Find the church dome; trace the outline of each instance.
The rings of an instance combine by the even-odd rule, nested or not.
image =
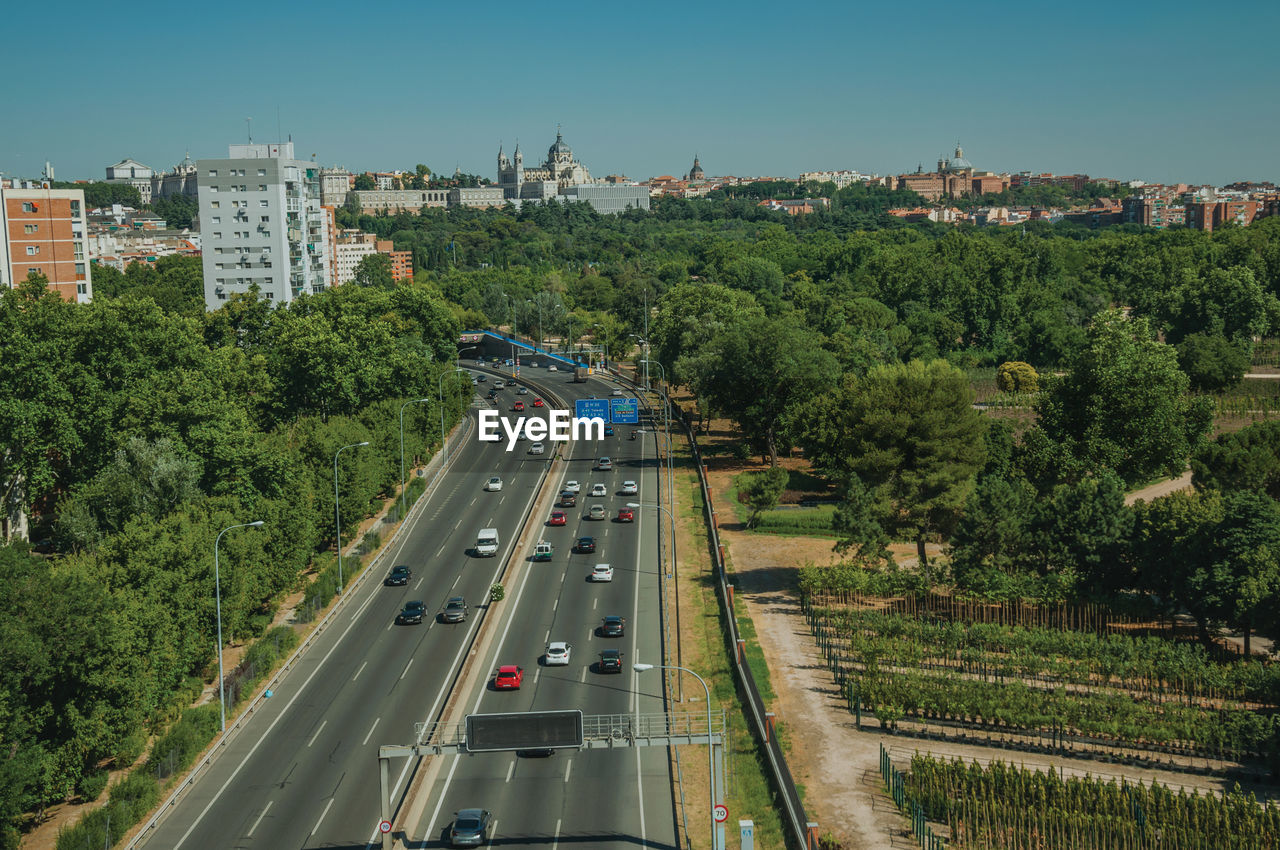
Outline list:
[[[563,140],[561,133],[558,130],[556,141],[549,149],[549,156],[553,157],[558,154],[571,155],[572,153],[571,149]]]
[[[957,144],[954,157],[949,162],[947,166],[948,170],[955,172],[974,169],[972,165],[968,160],[964,158],[963,149]]]

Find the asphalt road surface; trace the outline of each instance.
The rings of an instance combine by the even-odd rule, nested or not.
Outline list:
[[[438,488],[416,511],[394,552],[352,594],[337,617],[146,842],[149,848],[362,848],[370,845],[379,815],[377,749],[384,743],[413,743],[413,724],[435,718],[476,618],[457,624],[396,625],[395,617],[406,601],[422,599],[432,616],[454,594],[482,607],[499,566],[521,534],[519,526],[551,455],[529,455],[525,441],[509,454],[502,444],[481,444],[473,431]],[[659,662],[656,536],[657,511],[638,509],[635,524],[613,523],[619,505],[657,498],[653,437],[628,441],[623,425],[604,447],[579,442],[571,459],[551,466],[555,478],[608,483],[608,498],[581,497],[568,526],[543,533],[557,546],[554,561],[527,566],[525,583],[509,589],[498,620],[486,628],[504,628],[495,663],[520,663],[528,676],[521,691],[468,695],[484,711],[580,707],[586,715],[634,711],[632,661]],[[675,846],[670,784],[664,750],[564,752],[536,761],[500,754],[452,758],[429,823],[411,826],[411,836],[420,841],[429,829],[439,833],[456,808],[480,805],[496,812],[503,846],[554,846],[556,833],[597,846]],[[601,381],[573,384],[567,374],[524,369],[520,378],[531,386],[525,397],[503,389],[494,404],[477,397],[475,406],[508,410],[516,397],[526,401],[526,416],[546,413],[530,405],[540,383],[566,399],[609,392]],[[538,662],[549,630],[575,645],[568,668],[542,668]],[[586,668],[601,648],[616,643],[626,652],[627,673],[605,677]],[[502,535],[498,558],[471,557],[479,528],[496,526]],[[628,617],[626,638],[605,640],[589,632],[607,612]],[[659,671],[641,680],[640,711],[661,711]],[[590,526],[600,541],[596,555],[569,555],[569,543]],[[414,575],[406,587],[383,587],[382,574],[398,563],[410,566]],[[613,562],[614,583],[591,585],[584,579],[592,564]],[[400,759],[391,770],[396,800],[402,795],[409,765]],[[590,473],[594,459],[603,453],[618,458],[612,473]],[[585,521],[586,506],[597,503],[609,508],[609,521]],[[615,495],[623,479],[640,481],[640,499]],[[494,474],[505,481],[501,492],[484,492],[484,483]]]

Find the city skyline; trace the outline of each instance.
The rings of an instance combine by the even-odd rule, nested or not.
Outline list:
[[[0,106],[27,120],[10,123],[0,145],[0,172],[35,178],[49,159],[62,179],[103,179],[105,167],[128,156],[163,171],[184,157],[219,156],[229,143],[245,143],[247,116],[256,142],[294,140],[300,158],[359,171],[410,168],[419,161],[446,175],[459,168],[494,179],[498,144],[541,154],[562,124],[565,139],[597,175],[621,173],[638,180],[687,171],[696,151],[709,175],[794,175],[807,170],[852,169],[889,175],[927,168],[959,140],[978,169],[1088,174],[1119,179],[1217,184],[1278,178],[1267,142],[1280,131],[1280,111],[1258,107],[1272,100],[1257,50],[1222,38],[1219,33],[1267,31],[1280,21],[1280,10],[1254,2],[1217,10],[1210,33],[1192,5],[1077,5],[1069,23],[1046,11],[1001,3],[917,4],[912,21],[893,11],[820,3],[781,11],[760,4],[650,5],[637,12],[563,3],[556,16],[522,17],[524,7],[500,3],[481,31],[465,11],[390,3],[378,9],[368,38],[342,46],[330,37],[348,7],[314,3],[305,15],[236,2],[203,21],[200,39],[154,37],[138,59],[150,72],[124,86],[83,82],[94,60],[11,66]],[[75,3],[74,25],[59,35],[72,55],[91,57],[117,23],[105,7]],[[326,46],[331,55],[298,74],[297,44]],[[130,6],[134,21],[171,19],[171,8],[147,1]],[[31,32],[44,23],[27,7],[16,10],[13,32]]]

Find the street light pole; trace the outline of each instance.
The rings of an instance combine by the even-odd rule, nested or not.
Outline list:
[[[443,379],[447,373],[441,372],[438,381],[438,392],[440,408],[441,436],[442,443],[441,448],[442,456],[445,452],[446,446],[445,442],[446,440],[444,415],[443,384]],[[468,374],[466,371],[455,367],[454,373]]]
[[[248,523],[230,526],[221,530],[215,539],[215,590],[217,625],[219,694],[221,710],[221,731],[225,732],[226,722],[226,713],[222,648],[222,633],[220,609],[220,574],[218,549],[221,537],[226,532],[234,529],[248,527],[261,527],[265,521],[259,520]]]
[[[340,514],[338,480],[338,457],[342,451],[349,448],[369,446],[368,440],[347,445],[340,448],[335,452],[334,461],[335,507],[335,517],[337,540],[337,548],[339,575],[338,593],[342,592],[344,584],[340,528]]]
[[[404,443],[404,431],[403,422],[404,410],[407,405],[428,402],[430,398],[420,398],[407,401],[401,405],[399,413],[400,437],[400,467],[401,489],[402,514],[405,508],[406,504],[405,466]]]
[[[671,568],[672,576],[678,580],[678,572],[675,539],[675,526],[673,513],[662,506],[657,504],[645,504],[628,501],[627,506],[631,508],[650,508],[657,509],[665,513],[669,521],[671,542]],[[680,618],[679,591],[677,584],[675,599],[675,615],[677,638],[675,642],[678,662],[682,660],[681,642],[678,638],[681,628]],[[678,701],[683,702],[683,688],[679,685]],[[664,579],[663,585],[664,589],[662,603],[666,604],[666,595],[665,590],[666,584]],[[661,573],[665,578],[665,569]]]
[[[663,393],[666,437],[667,446],[668,500],[674,508],[674,473],[671,443],[670,408],[669,387],[665,375],[665,366],[659,361],[646,359],[644,361],[647,369],[650,362],[659,367],[664,389]]]
[[[710,816],[711,842],[710,846],[713,850],[717,847],[716,832],[715,807],[719,802],[716,797],[714,762],[711,741],[712,716],[709,689],[704,679],[694,671],[684,667],[672,665],[659,665],[640,663],[635,663],[632,668],[637,672],[642,672],[652,669],[662,669],[683,671],[693,675],[702,684],[706,697],[709,778]]]

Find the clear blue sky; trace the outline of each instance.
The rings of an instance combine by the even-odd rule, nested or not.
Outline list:
[[[560,122],[566,140],[596,176],[620,172],[637,179],[688,171],[695,150],[709,175],[796,175],[803,170],[842,168],[894,174],[932,163],[959,140],[977,169],[1050,171],[1163,181],[1279,180],[1280,97],[1268,48],[1280,30],[1280,3],[1088,2],[914,2],[867,4],[845,2],[347,3],[92,3],[75,0],[67,4],[18,4],[5,14],[7,61],[0,86],[0,172],[35,177],[50,158],[60,179],[104,178],[104,167],[128,156],[161,170],[184,157],[225,156],[227,143],[244,141],[247,115],[256,141],[275,140],[278,125],[295,140],[297,154],[355,170],[429,167],[494,176],[497,144],[521,142],[527,164],[541,162]]]

